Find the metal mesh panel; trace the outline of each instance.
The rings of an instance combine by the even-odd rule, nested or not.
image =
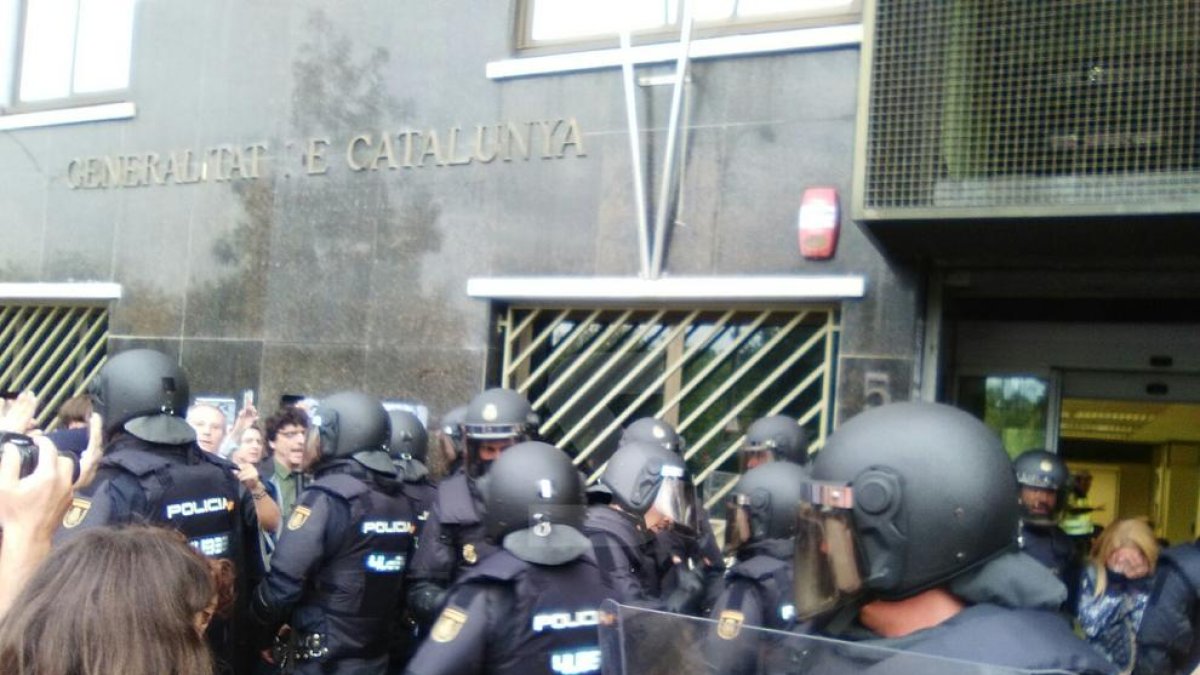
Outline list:
[[[712,478],[709,502],[715,502],[731,484],[719,479],[736,469],[736,453],[751,421],[769,414],[789,414],[810,430],[816,448],[823,442],[832,409],[833,368],[838,328],[835,313],[826,307],[807,310],[599,309],[511,307],[500,322],[504,334],[503,385],[517,389],[528,397],[543,420],[539,434],[569,452],[595,481],[605,461],[614,452],[622,429],[635,419],[650,416],[670,421],[688,442],[685,454],[697,483]]]
[[[866,217],[903,216],[906,210],[925,209],[936,218],[938,210],[987,207],[987,213],[1021,215],[1064,212],[1063,207],[1147,203],[1172,213],[1200,205],[1200,150],[1197,139],[1200,104],[1200,4],[1190,0],[1155,0],[1150,2],[1074,1],[876,0],[870,37],[870,94],[867,98],[863,204]]]
[[[107,353],[108,315],[105,307],[85,306],[0,305],[0,390],[11,391],[31,390],[39,396],[40,406],[38,421],[42,429],[54,428],[57,408],[68,398],[84,391],[103,363]]]

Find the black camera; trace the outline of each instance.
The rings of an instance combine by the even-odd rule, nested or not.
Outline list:
[[[19,477],[24,478],[31,474],[37,467],[39,450],[31,437],[26,435],[12,432],[0,432],[0,450],[7,445],[11,445],[16,448],[20,456],[20,468]],[[72,459],[73,471],[72,484],[78,479],[80,470],[78,458],[72,453],[66,452],[60,450],[58,455]]]

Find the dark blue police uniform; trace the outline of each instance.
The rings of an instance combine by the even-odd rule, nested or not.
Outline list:
[[[283,529],[272,560],[272,569],[256,591],[251,608],[259,622],[274,629],[286,620],[292,630],[290,650],[298,673],[386,673],[391,620],[401,594],[403,575],[412,555],[415,526],[411,505],[395,483],[348,460],[326,466],[302,496]]]

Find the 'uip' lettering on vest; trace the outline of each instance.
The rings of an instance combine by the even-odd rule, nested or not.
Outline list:
[[[599,649],[586,649],[573,652],[553,654],[551,666],[554,672],[566,675],[579,675],[584,673],[599,672],[601,665],[601,653]]]

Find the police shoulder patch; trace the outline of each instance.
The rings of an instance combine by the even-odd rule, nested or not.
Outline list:
[[[436,642],[449,642],[455,639],[468,619],[468,614],[455,607],[448,606],[442,611],[430,632],[430,637]]]
[[[287,523],[287,529],[292,530],[298,530],[304,525],[311,514],[311,510],[307,507],[303,506],[297,506],[293,511]]]
[[[68,510],[64,515],[62,522],[63,527],[69,529],[78,526],[86,516],[91,506],[90,500],[81,497],[77,497],[72,500],[71,505]]]
[[[731,640],[737,637],[740,632],[744,619],[743,613],[733,610],[725,610],[720,613],[717,630],[717,635],[724,640]]]

